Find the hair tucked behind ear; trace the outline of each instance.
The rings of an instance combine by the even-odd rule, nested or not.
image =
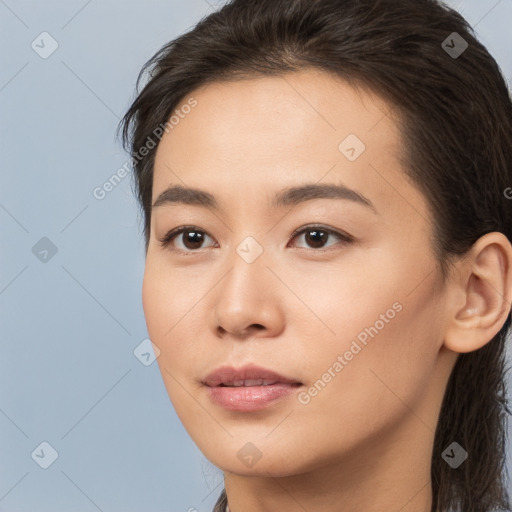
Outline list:
[[[508,89],[498,66],[464,19],[455,11],[434,0],[234,0],[204,19],[192,30],[166,45],[146,64],[139,77],[138,86],[148,73],[149,79],[122,121],[123,141],[133,157],[137,192],[144,215],[144,229],[147,247],[150,229],[153,168],[156,147],[142,157],[137,153],[157,127],[164,124],[181,101],[198,87],[210,82],[256,75],[276,75],[308,67],[314,67],[335,74],[354,86],[366,88],[387,100],[397,113],[404,147],[403,164],[409,176],[428,200],[435,223],[434,250],[444,276],[452,257],[466,253],[475,241],[486,233],[500,231],[512,241],[512,203],[504,193],[512,184],[512,103]],[[511,509],[505,483],[505,457],[506,407],[504,353],[509,319],[496,337],[479,351],[460,355],[448,384],[436,432],[431,467],[434,510],[473,512]],[[452,469],[440,455],[452,442],[457,442],[469,453],[468,459],[457,469]],[[459,36],[469,45],[461,54],[450,53],[450,48],[461,49]]]

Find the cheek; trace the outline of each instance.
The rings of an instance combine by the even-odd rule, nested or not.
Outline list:
[[[354,438],[375,433],[411,415],[411,410],[415,410],[427,395],[436,360],[439,335],[434,320],[436,307],[426,297],[422,300],[404,297],[393,303],[397,309],[386,309],[387,302],[383,302],[382,307],[376,311],[379,315],[370,315],[365,325],[352,327],[352,336],[339,338],[336,349],[329,350],[329,358],[322,358],[320,370],[325,373],[330,367],[339,370],[336,377],[319,392],[316,404],[311,401],[314,410],[307,414],[321,422],[329,423],[335,430],[341,425],[346,425],[348,438],[351,433]],[[343,361],[334,368],[333,365],[340,354]],[[318,370],[318,379],[325,380]],[[380,313],[384,314],[384,321],[380,317]]]
[[[154,343],[159,341],[166,346],[170,344],[166,340],[171,339],[175,331],[180,328],[180,319],[186,315],[187,309],[193,308],[187,304],[194,298],[191,293],[182,293],[186,288],[175,279],[170,270],[155,257],[147,256],[142,288],[142,302],[146,321],[150,335],[154,336]]]
[[[195,288],[196,293],[188,292],[187,279],[178,279],[170,273],[169,269],[148,257],[146,264],[142,288],[142,303],[148,332],[153,343],[160,349],[159,364],[175,374],[189,372],[194,360],[200,352],[200,342],[204,336],[205,322],[199,320],[201,298],[207,291]]]
[[[167,273],[154,264],[152,260],[148,258],[145,269],[142,290],[142,302],[147,329],[151,340],[160,350],[160,354],[157,360],[164,380],[170,393],[169,385],[173,386],[169,374],[174,374],[174,369],[171,365],[172,361],[181,360],[175,352],[180,345],[171,342],[180,326],[178,313],[181,309],[175,298],[177,295],[175,287],[167,277]]]
[[[162,281],[157,279],[158,271],[155,271],[149,258],[146,263],[143,280],[142,289],[142,303],[148,331],[153,342],[158,345],[165,330],[165,317],[164,312],[169,309],[167,304],[168,298],[164,292]]]
[[[358,437],[358,431],[376,432],[387,422],[394,422],[409,411],[403,404],[413,404],[419,401],[425,392],[433,372],[442,336],[442,304],[438,282],[431,278],[418,286],[427,272],[422,268],[431,268],[404,262],[403,265],[367,267],[364,280],[347,272],[342,280],[330,280],[321,293],[312,294],[310,304],[333,332],[318,338],[313,351],[310,336],[302,337],[304,350],[307,355],[308,387],[299,401],[304,405],[303,413],[316,424],[331,424],[335,430],[346,424],[352,429],[352,435]]]
[[[147,328],[151,341],[158,347],[160,351],[157,361],[166,390],[175,410],[183,423],[187,425],[194,420],[192,415],[201,412],[196,410],[189,412],[193,408],[194,402],[190,400],[190,395],[184,391],[184,387],[189,387],[188,377],[195,374],[194,360],[198,358],[194,340],[199,337],[184,334],[190,327],[190,317],[193,311],[186,313],[193,305],[184,304],[190,294],[180,293],[179,288],[170,277],[165,269],[160,268],[149,259],[146,263],[142,289],[142,301]],[[192,416],[186,416],[190,412]]]

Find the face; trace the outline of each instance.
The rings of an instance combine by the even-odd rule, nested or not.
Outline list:
[[[431,248],[431,215],[423,195],[407,180],[400,164],[400,135],[389,104],[369,93],[358,92],[342,81],[320,71],[303,71],[287,75],[211,84],[194,92],[183,104],[194,104],[162,138],[155,159],[151,229],[143,286],[143,305],[150,337],[159,350],[158,363],[173,406],[193,440],[209,460],[226,471],[248,475],[292,475],[378,451],[384,438],[392,442],[398,431],[415,438],[434,435],[424,424],[435,425],[442,388],[437,383],[443,339],[444,286]],[[207,377],[222,366],[237,370],[253,365],[279,374],[280,383],[265,386],[249,373],[244,388],[214,385]],[[177,186],[202,192],[177,191]]]

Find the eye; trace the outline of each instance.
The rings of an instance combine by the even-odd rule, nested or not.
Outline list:
[[[324,248],[329,237],[334,237],[341,241],[342,245],[352,242],[354,239],[349,235],[340,233],[331,229],[316,225],[311,225],[299,229],[292,234],[292,239],[296,238],[300,236],[304,236],[304,241],[311,247],[306,247],[304,248],[319,249]],[[328,247],[335,244],[329,244]]]
[[[182,226],[169,231],[163,238],[158,240],[163,248],[173,245],[172,249],[182,253],[192,253],[201,248],[206,238],[214,239],[208,233],[194,226]],[[291,240],[304,235],[304,240],[309,246],[309,249],[321,249],[335,244],[325,245],[330,237],[338,238],[340,245],[348,244],[353,241],[352,237],[346,234],[340,233],[331,229],[316,225],[310,225],[297,230],[292,234]],[[175,244],[176,241],[181,242],[181,246]],[[300,247],[307,249],[308,247]]]
[[[181,242],[182,246],[172,247],[179,252],[195,252],[195,250],[200,249],[206,237],[211,238],[207,233],[194,226],[183,226],[170,231],[161,239],[159,241],[162,247],[167,247],[176,239]],[[178,238],[179,235],[183,235],[182,236]]]

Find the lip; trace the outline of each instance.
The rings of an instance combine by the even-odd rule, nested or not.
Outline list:
[[[286,377],[268,369],[254,365],[247,365],[238,369],[226,366],[219,368],[207,376],[203,382],[212,401],[228,410],[246,412],[260,410],[293,393],[302,385],[298,380]],[[266,385],[242,386],[232,387],[225,385],[244,380],[262,380],[262,379],[276,382]]]

